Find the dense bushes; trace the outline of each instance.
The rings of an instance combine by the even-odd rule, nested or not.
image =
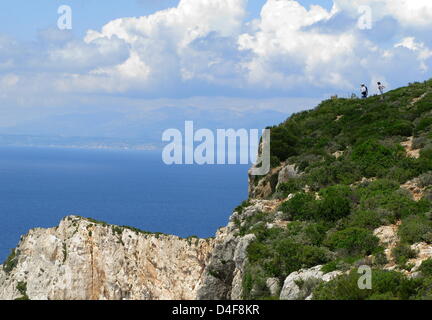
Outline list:
[[[382,225],[383,224],[383,220],[379,212],[377,211],[373,211],[359,210],[357,211],[356,211],[351,215],[347,221],[347,226],[351,227],[355,227],[373,230],[374,229]]]
[[[422,262],[421,267],[420,265],[419,271],[425,276],[432,276],[432,259],[430,258]]]
[[[406,300],[416,295],[418,289],[421,285],[421,280],[409,279],[400,273],[392,271],[385,271],[376,269],[372,271],[372,289],[363,290],[359,288],[358,282],[361,275],[355,270],[351,271],[348,275],[343,275],[327,283],[320,284],[314,291],[313,299],[318,300]]]
[[[290,200],[282,204],[281,209],[285,214],[285,219],[302,220],[327,221],[335,221],[350,214],[351,210],[351,199],[352,193],[349,187],[338,185],[324,189],[320,192],[318,198],[312,194],[303,192],[298,193]]]
[[[311,220],[316,219],[316,213],[317,211],[315,197],[309,193],[302,192],[296,194],[293,198],[288,201],[284,202],[280,208],[284,214],[285,219],[290,220]]]
[[[332,233],[328,237],[325,242],[331,249],[336,250],[340,250],[346,254],[344,255],[363,255],[369,255],[376,251],[378,247],[379,239],[373,235],[371,231],[366,229],[358,228],[353,227]]]
[[[361,169],[365,177],[382,177],[386,170],[392,167],[396,164],[398,159],[403,154],[402,147],[394,147],[392,148],[386,147],[376,141],[372,140],[367,141],[355,146],[352,153],[352,159]]]
[[[409,259],[411,259],[416,258],[417,254],[414,250],[412,250],[410,246],[406,244],[402,243],[399,243],[392,251],[392,255],[399,266],[403,268],[407,268],[408,266],[406,265]]]
[[[423,215],[413,215],[415,216],[410,216],[403,220],[402,224],[399,228],[398,234],[399,234],[401,241],[405,243],[412,244],[419,242],[425,242],[432,243],[432,222]]]
[[[352,201],[352,193],[349,187],[340,185],[336,185],[322,190],[319,194],[322,200],[318,200],[318,218],[327,221],[336,221],[344,217],[349,215],[351,211]]]
[[[408,194],[399,189],[397,182],[383,179],[361,185],[355,190],[355,194],[359,197],[359,209],[369,211],[375,211],[380,213],[380,217],[382,224],[394,223],[398,220],[414,214],[426,213],[430,210],[431,206],[430,202],[426,201],[421,201],[417,202],[411,199]]]
[[[288,226],[286,230],[276,228],[268,229],[264,225],[256,226],[250,230],[257,236],[257,239],[250,244],[247,250],[248,260],[244,275],[244,292],[245,298],[264,298],[268,293],[263,285],[268,277],[278,277],[282,281],[292,272],[302,268],[306,268],[326,263],[333,259],[332,253],[327,248],[322,245],[323,239],[328,228],[325,224],[302,222],[294,222]]]
[[[287,127],[289,126],[279,126],[271,128],[271,155],[275,157],[280,161],[286,160],[287,158],[296,154],[296,150],[295,147],[298,141],[298,139],[294,133],[295,131]]]

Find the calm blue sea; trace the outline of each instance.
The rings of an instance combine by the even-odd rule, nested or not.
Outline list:
[[[138,151],[119,151],[1,147],[0,155],[0,262],[4,261],[11,249],[17,245],[19,238],[31,228],[56,226],[65,215],[73,214],[105,221],[112,224],[127,225],[150,231],[155,231],[178,235],[182,237],[193,235],[204,237],[213,236],[217,228],[226,224],[232,209],[247,197],[247,171],[249,167],[245,165],[201,166],[195,165],[167,166],[162,162],[160,152]]]

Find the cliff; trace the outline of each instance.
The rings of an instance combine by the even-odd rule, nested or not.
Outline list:
[[[70,216],[62,220],[58,227],[50,229],[34,229],[24,236],[15,250],[15,254],[10,257],[4,266],[0,267],[0,299],[15,299],[19,298],[40,299],[81,299],[85,300],[96,299],[195,299],[198,285],[214,244],[212,239],[181,239],[175,236],[148,234],[135,230],[92,221],[80,217]]]

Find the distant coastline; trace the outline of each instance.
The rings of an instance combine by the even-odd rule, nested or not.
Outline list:
[[[160,148],[155,144],[139,141],[124,139],[123,140],[103,137],[63,137],[43,136],[21,135],[0,135],[0,147],[23,147],[46,148],[76,149],[93,150],[129,150],[152,151],[158,150]]]

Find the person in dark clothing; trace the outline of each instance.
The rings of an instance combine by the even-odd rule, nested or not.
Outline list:
[[[367,98],[368,96],[368,87],[367,89],[366,85],[362,84],[361,87],[361,94],[363,99]]]

